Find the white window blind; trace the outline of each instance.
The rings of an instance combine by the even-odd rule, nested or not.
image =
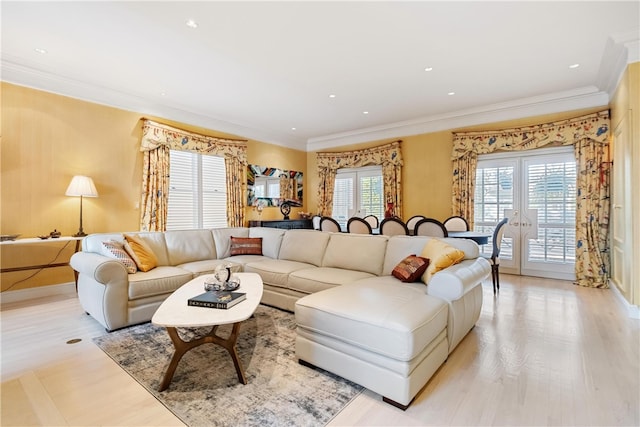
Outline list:
[[[355,174],[337,174],[335,181],[332,217],[333,217],[345,230],[349,216],[349,211],[353,210],[354,180]]]
[[[170,176],[167,225],[168,230],[227,227],[226,202],[226,170],[223,158],[184,151],[170,150]]]
[[[529,260],[538,261],[567,263],[575,261],[575,226],[576,204],[576,162],[572,159],[570,154],[567,161],[527,164],[526,177],[529,208],[537,209],[538,215],[538,239],[530,241],[529,254]]]

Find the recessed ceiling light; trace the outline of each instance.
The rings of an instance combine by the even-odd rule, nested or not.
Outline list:
[[[364,113],[365,115],[370,113],[367,111],[363,111],[363,115]]]
[[[292,127],[291,130],[294,131],[297,129],[294,127]]]
[[[576,63],[574,64],[569,65],[569,68],[572,69],[578,68],[581,65],[577,63]]]
[[[434,70],[433,69],[432,67],[431,67],[427,67],[423,70],[427,72]]]
[[[34,51],[38,52],[36,53],[44,54],[48,53],[46,49],[39,48],[35,48]]]
[[[448,92],[448,95],[451,96],[455,95],[455,92],[451,91],[452,92]]]
[[[190,19],[186,21],[186,25],[191,28],[195,28],[194,29],[198,27],[198,23],[192,19]]]
[[[165,93],[167,92],[164,91],[160,92],[161,97],[162,96],[165,96],[167,94]]]
[[[330,93],[329,98],[336,98],[336,95],[335,94],[331,94]]]

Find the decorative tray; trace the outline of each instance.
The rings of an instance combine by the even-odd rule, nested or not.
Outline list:
[[[0,242],[8,241],[12,241],[17,240],[15,239],[21,235],[19,234],[9,234],[11,235],[6,234],[2,234],[1,236],[0,234]]]

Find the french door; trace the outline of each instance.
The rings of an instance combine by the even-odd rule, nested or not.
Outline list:
[[[475,207],[474,223],[477,231],[492,232],[496,223],[505,217],[509,218],[500,252],[500,269],[506,273],[574,280],[575,248],[576,164],[572,148],[541,149],[520,153],[504,153],[479,157],[476,178]],[[486,245],[480,250],[487,255],[491,253],[491,245]]]
[[[381,166],[371,166],[369,167],[342,169],[338,170],[335,181],[332,217],[346,230],[348,219],[354,216],[363,217],[367,215],[375,215],[380,221],[383,217],[384,211],[383,184],[382,171]]]

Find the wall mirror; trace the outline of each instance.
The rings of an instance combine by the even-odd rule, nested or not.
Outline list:
[[[273,206],[278,206],[285,201],[289,202],[293,205],[302,205],[303,197],[303,173],[298,171],[285,170],[255,165],[248,165],[247,188],[248,199],[247,202],[250,207],[259,204],[264,207]]]

